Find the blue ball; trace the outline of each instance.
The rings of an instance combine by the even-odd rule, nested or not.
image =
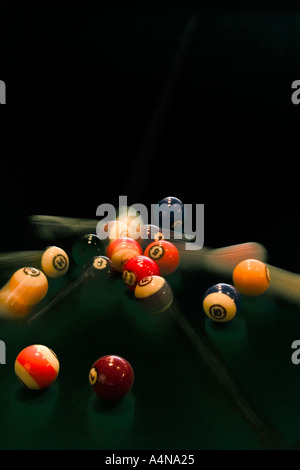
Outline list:
[[[208,317],[214,321],[223,323],[230,321],[240,312],[241,306],[241,298],[240,294],[237,289],[233,286],[229,284],[223,283],[218,283],[209,288],[205,293],[203,297],[203,309],[205,313]]]
[[[157,204],[154,210],[154,214],[155,220],[159,227],[167,230],[176,231],[181,231],[183,226],[184,216],[184,205],[178,198],[174,197],[166,197]]]

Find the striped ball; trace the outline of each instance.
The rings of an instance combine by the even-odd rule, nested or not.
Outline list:
[[[37,344],[26,347],[20,352],[16,358],[14,367],[16,376],[28,389],[37,390],[45,389],[55,381],[59,372],[59,362],[54,352],[46,346]]]
[[[236,288],[229,284],[219,283],[209,288],[205,293],[203,299],[203,309],[205,313],[208,317],[214,321],[224,323],[232,320],[239,312],[241,308],[241,300],[239,292]]]

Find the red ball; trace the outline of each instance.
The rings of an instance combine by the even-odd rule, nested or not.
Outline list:
[[[132,368],[128,361],[120,356],[112,355],[108,355],[99,358],[93,365],[89,373],[89,381],[92,388],[96,395],[105,400],[118,400],[123,398],[132,388],[134,380],[134,373]]]
[[[127,237],[116,239],[110,242],[106,250],[106,255],[112,262],[116,271],[121,272],[126,261],[134,257],[142,254],[142,249],[139,243],[135,240],[131,238]]]
[[[129,289],[134,290],[139,281],[145,277],[155,275],[160,275],[160,269],[156,262],[148,257],[143,255],[139,255],[129,260],[124,264],[123,268],[123,272],[122,276],[123,280]]]
[[[153,242],[145,249],[144,254],[156,262],[159,267],[161,272],[161,276],[164,276],[170,274],[176,270],[179,264],[180,259],[178,251],[174,244],[166,240],[160,240]]]

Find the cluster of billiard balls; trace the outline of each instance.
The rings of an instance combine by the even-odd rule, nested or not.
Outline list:
[[[268,289],[270,282],[270,275],[268,267],[262,261],[254,259],[246,259],[237,264],[233,271],[232,277],[234,285],[223,283],[219,283],[209,288],[205,293],[203,299],[203,309],[208,318],[216,322],[225,323],[234,319],[241,309],[241,294],[248,296],[257,296],[262,294]]]
[[[120,273],[124,282],[128,289],[134,293],[135,299],[143,304],[146,309],[154,313],[161,313],[167,309],[171,304],[173,300],[173,295],[172,290],[165,277],[174,272],[178,267],[180,258],[179,253],[175,245],[165,239],[161,239],[151,242],[143,252],[142,245],[135,240],[128,237],[123,237],[111,241],[106,250],[106,256],[111,262],[114,270]]]
[[[144,306],[154,313],[160,313],[166,310],[171,304],[173,300],[173,293],[165,277],[175,271],[179,264],[179,253],[174,244],[160,237],[153,241],[149,240],[144,250],[141,243],[129,237],[111,239],[103,255],[103,243],[95,234],[87,234],[74,243],[72,251],[73,257],[77,265],[86,267],[85,273],[90,271],[110,277],[114,273],[119,273],[128,289],[133,292],[136,299],[142,302]],[[10,305],[10,313],[22,316],[27,315],[45,296],[48,290],[48,282],[47,277],[59,277],[67,272],[69,265],[67,254],[57,247],[52,247],[43,253],[41,264],[43,271],[36,268],[22,268],[15,273],[2,291],[2,304]],[[123,398],[131,389],[134,381],[134,372],[132,367],[126,359],[116,355],[107,355],[100,358],[94,362],[89,373],[89,382],[96,395],[106,400],[115,400]],[[14,367],[16,376],[28,389],[39,390],[47,388],[56,380],[60,367],[59,361],[55,353],[45,345],[35,344],[24,348],[17,356]],[[54,261],[59,254],[60,260],[56,268]],[[62,257],[66,258],[64,263]]]
[[[173,300],[173,293],[165,278],[176,270],[179,264],[179,253],[175,245],[163,238],[161,232],[155,240],[147,239],[145,245],[130,237],[129,231],[122,238],[112,237],[106,247],[97,235],[87,234],[74,244],[72,251],[73,258],[77,265],[84,266],[94,274],[100,273],[110,277],[112,273],[119,273],[128,289],[134,293],[134,297],[153,313],[160,313],[169,308]],[[49,247],[41,256],[41,269],[29,267],[19,269],[0,291],[0,314],[3,307],[13,316],[25,316],[46,296],[48,289],[48,277],[53,278],[63,276],[69,268],[69,260],[67,254],[59,247]],[[220,283],[209,288],[205,293],[203,299],[203,310],[210,319],[222,323],[230,321],[238,314],[241,308],[241,294],[252,296],[260,295],[269,287],[270,275],[267,266],[259,260],[248,259],[239,263],[233,271],[233,285]],[[127,359],[114,355],[107,355],[96,360],[89,371],[89,382],[96,395],[106,400],[115,400],[123,398],[131,389],[134,381],[134,372]],[[45,345],[37,344],[26,347],[20,352],[15,361],[15,374],[27,388],[35,390],[45,389],[56,380],[60,367],[59,361],[55,353]]]

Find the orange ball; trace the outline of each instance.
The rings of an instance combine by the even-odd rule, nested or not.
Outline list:
[[[1,288],[0,293],[0,317],[6,319],[19,319],[29,314],[32,310],[33,306],[26,305],[19,302],[18,297],[14,293],[10,291],[8,282],[6,285]]]
[[[14,273],[9,282],[9,287],[10,291],[19,303],[27,305],[35,305],[43,299],[47,293],[48,289],[48,282],[47,278],[43,272],[35,268],[30,267],[26,267],[20,269]]]
[[[258,260],[254,259],[247,259],[240,262],[235,268],[233,272],[233,281],[234,285],[240,293],[249,296],[256,296],[260,295],[266,291],[269,286],[270,282],[270,275],[268,267],[262,262]]]

